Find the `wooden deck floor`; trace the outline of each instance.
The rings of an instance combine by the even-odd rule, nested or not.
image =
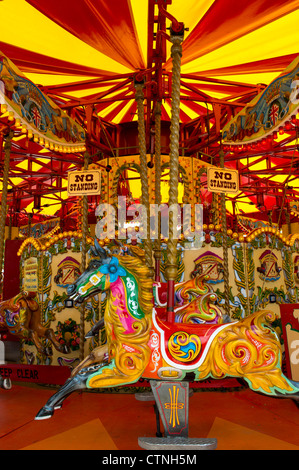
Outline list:
[[[63,408],[56,411],[52,419],[41,421],[34,420],[35,415],[53,393],[53,389],[37,386],[14,384],[11,390],[0,390],[0,450],[141,450],[138,444],[138,437],[155,436],[156,426],[153,403],[136,400],[135,394],[127,393],[121,394],[86,392],[76,393],[66,399]],[[257,394],[247,389],[234,391],[197,391],[190,397],[189,436],[200,438],[205,437],[218,438],[217,450],[299,450],[299,407],[292,399],[277,399]]]

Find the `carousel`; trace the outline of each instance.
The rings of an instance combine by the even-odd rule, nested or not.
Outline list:
[[[280,420],[280,434],[274,434],[273,423],[263,430],[268,439],[265,449],[299,449],[299,275],[298,194],[299,56],[296,47],[298,2],[256,0],[247,6],[229,0],[204,2],[189,0],[182,6],[177,0],[117,1],[118,18],[108,2],[79,0],[71,5],[65,1],[16,0],[14,6],[4,0],[0,5],[0,14],[5,20],[0,39],[0,112],[1,174],[0,250],[1,280],[0,327],[0,407],[33,393],[25,420],[41,447],[17,441],[16,423],[6,410],[4,430],[0,432],[0,449],[41,448],[69,448],[67,438],[50,443],[60,425],[70,437],[72,428],[63,424],[73,403],[77,426],[86,426],[86,448],[106,450],[132,449],[192,451],[222,449],[260,449],[261,438],[258,434],[237,447],[225,440],[235,413],[221,415],[225,401],[217,408],[219,395],[230,397],[232,410],[244,392],[257,409],[257,427],[264,419],[261,408],[267,405]],[[110,403],[126,407],[125,427],[104,425],[115,412]],[[135,443],[118,443],[116,434],[130,433],[130,422]],[[208,425],[201,407],[207,407],[216,419]],[[94,435],[105,433],[109,436],[99,445],[93,444]],[[246,412],[241,425],[253,427]],[[107,402],[107,411],[94,403]],[[87,416],[83,424],[78,421],[77,415]],[[272,39],[279,29],[279,42]],[[96,413],[102,428],[97,430]],[[294,435],[286,438],[290,426]]]

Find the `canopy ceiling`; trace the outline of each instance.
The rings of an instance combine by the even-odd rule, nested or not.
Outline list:
[[[131,124],[137,135],[134,78],[140,72],[145,78],[145,107],[149,154],[151,150],[150,130],[153,123],[153,109],[157,99],[162,99],[162,121],[169,124],[171,113],[170,85],[171,81],[170,43],[166,37],[170,28],[181,22],[185,25],[181,74],[181,145],[185,154],[215,164],[219,164],[219,130],[290,64],[298,55],[299,0],[253,0],[247,3],[236,0],[147,0],[77,0],[73,2],[62,0],[0,0],[1,31],[0,36],[0,50],[33,82],[59,106],[84,127],[90,139],[91,153],[95,162],[114,153],[122,142],[120,129]],[[296,130],[279,135],[278,146],[265,152],[251,151],[225,154],[225,165],[238,169],[241,174],[241,191],[234,199],[229,198],[227,207],[230,212],[252,214],[258,218],[283,202],[286,206],[297,198],[299,187],[298,173],[299,169]],[[15,212],[15,202],[21,200],[18,204],[18,224],[27,221],[19,215],[32,212],[34,193],[42,196],[40,215],[54,215],[67,198],[66,181],[68,170],[83,166],[82,154],[67,155],[49,151],[18,135],[14,138],[10,175],[11,212]]]

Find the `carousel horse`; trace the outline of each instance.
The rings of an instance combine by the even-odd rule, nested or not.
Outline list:
[[[27,340],[31,340],[35,345],[39,353],[48,356],[52,354],[52,349],[49,347],[44,347],[39,339],[43,338],[49,340],[58,351],[66,354],[70,353],[70,349],[66,346],[59,343],[55,336],[53,329],[42,326],[41,321],[41,314],[39,305],[35,298],[35,293],[26,292],[22,292],[12,298],[1,302],[0,305],[0,329],[7,329],[11,334]]]
[[[104,249],[95,243],[98,258],[92,259],[86,270],[67,290],[70,299],[79,304],[91,296],[107,290],[108,297],[104,317],[107,340],[106,344],[97,348],[81,362],[67,381],[47,402],[37,414],[35,419],[46,419],[52,416],[55,409],[60,408],[66,397],[77,390],[114,387],[135,383],[141,378],[154,381],[200,381],[208,378],[219,379],[228,376],[245,379],[251,389],[267,395],[299,399],[299,384],[290,380],[282,373],[281,366],[282,352],[280,342],[276,332],[271,326],[276,316],[270,311],[260,310],[240,321],[216,324],[171,323],[165,320],[165,309],[157,309],[153,304],[153,282],[150,277],[148,268],[137,258],[129,255],[108,256]]]

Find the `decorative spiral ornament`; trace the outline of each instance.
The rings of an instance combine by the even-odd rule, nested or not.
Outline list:
[[[193,334],[189,334],[183,331],[175,332],[169,339],[168,344],[168,349],[170,353],[175,360],[180,362],[187,363],[191,362],[196,359],[201,350],[201,343],[200,339],[197,335]]]

